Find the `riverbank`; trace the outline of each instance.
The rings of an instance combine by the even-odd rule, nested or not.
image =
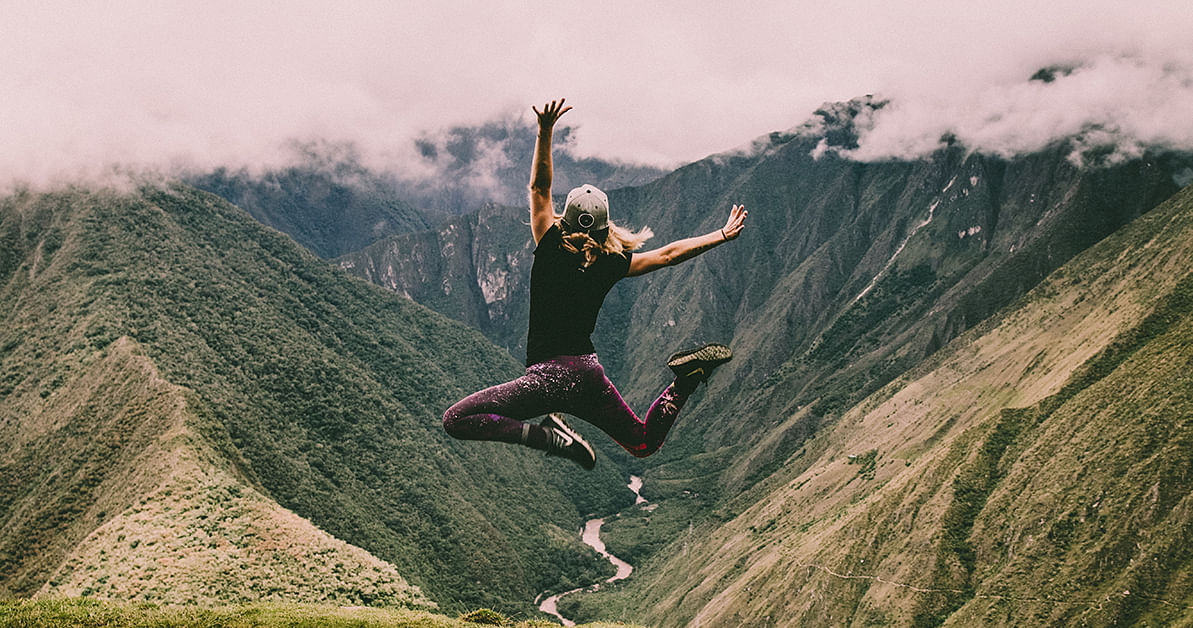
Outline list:
[[[605,521],[605,517],[586,520],[581,535],[581,540],[592,548],[612,563],[616,569],[615,575],[602,582],[574,589],[550,596],[540,601],[536,599],[540,610],[559,619],[566,626],[575,626],[575,623],[558,612],[558,603],[561,598],[582,591],[598,591],[602,585],[622,580],[629,577],[633,570],[632,565],[609,553],[600,537],[600,531]],[[635,504],[640,505],[648,503],[639,493],[644,482],[640,476],[631,476],[627,487],[636,495]]]

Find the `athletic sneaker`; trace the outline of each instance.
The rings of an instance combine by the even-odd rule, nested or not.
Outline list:
[[[541,423],[547,434],[548,447],[546,451],[547,455],[567,458],[572,460],[587,470],[592,470],[595,466],[595,455],[591,446],[576,432],[569,427],[558,414],[551,413]]]
[[[697,383],[706,381],[716,367],[729,361],[733,358],[732,350],[727,346],[716,343],[709,343],[698,348],[673,354],[668,360],[667,365],[675,373],[677,380],[688,380]]]

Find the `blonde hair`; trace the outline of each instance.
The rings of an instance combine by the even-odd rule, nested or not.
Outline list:
[[[608,224],[608,233],[603,243],[599,243],[587,233],[580,232],[568,233],[562,224],[562,219],[557,217],[556,222],[562,233],[562,248],[571,253],[583,253],[585,257],[584,267],[591,265],[599,254],[621,254],[627,251],[633,251],[642,247],[644,243],[654,235],[650,227],[645,227],[634,233],[628,229],[615,224],[611,219]]]

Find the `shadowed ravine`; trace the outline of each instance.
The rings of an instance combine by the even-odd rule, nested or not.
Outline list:
[[[603,517],[586,520],[581,536],[582,541],[593,548],[601,555],[608,559],[616,567],[616,573],[603,583],[610,583],[627,578],[633,572],[633,567],[628,563],[609,553],[600,537],[600,530],[605,520]],[[540,601],[542,594],[536,600],[541,611],[559,618],[565,626],[575,626],[574,622],[562,616],[557,609],[557,602],[563,597],[579,591],[595,591],[600,589],[602,582],[587,586],[574,589],[548,597]],[[631,476],[628,488],[636,494],[635,505],[647,502],[640,493],[643,481],[639,476]]]

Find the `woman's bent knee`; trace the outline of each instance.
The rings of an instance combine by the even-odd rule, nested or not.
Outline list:
[[[462,427],[460,423],[461,415],[455,409],[455,405],[444,413],[443,420],[443,427],[446,433],[457,439],[462,438]]]

